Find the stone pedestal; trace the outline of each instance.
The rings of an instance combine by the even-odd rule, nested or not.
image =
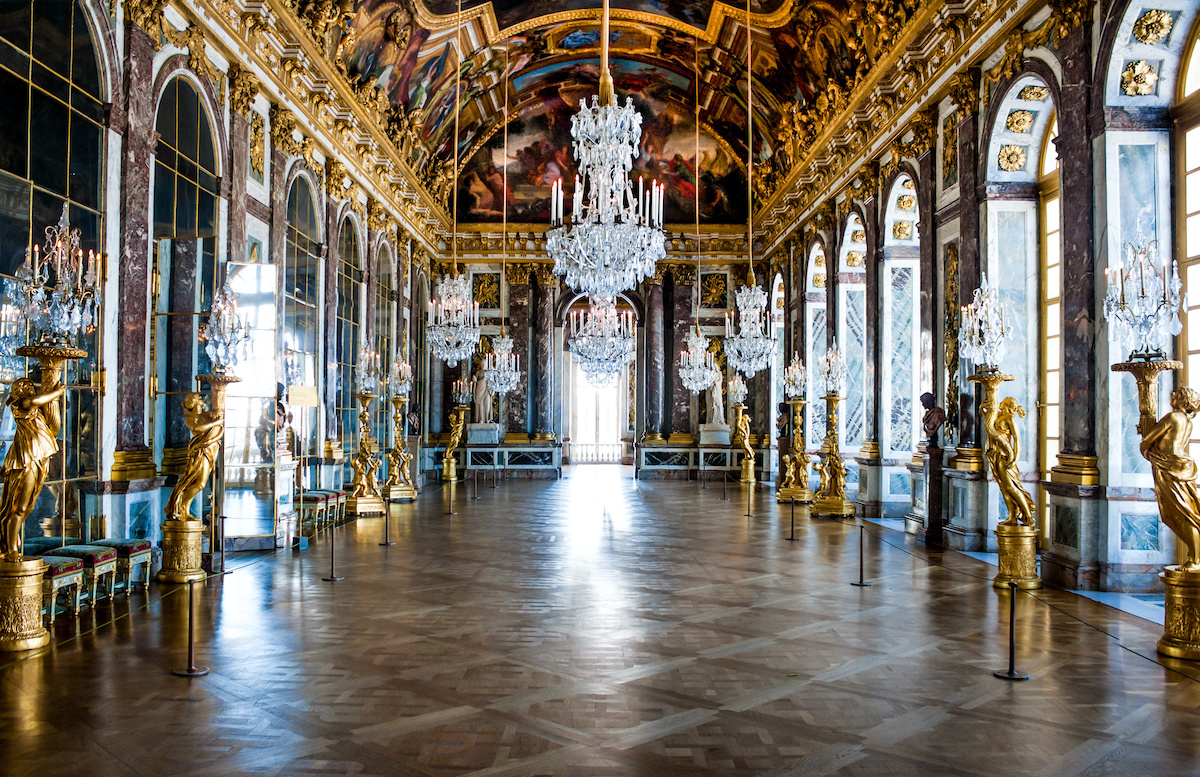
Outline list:
[[[191,580],[204,580],[205,574],[201,566],[204,526],[201,521],[185,520],[167,520],[162,524],[163,538],[162,542],[163,554],[162,568],[156,578],[159,582],[170,583],[185,583]]]
[[[1166,566],[1160,577],[1166,590],[1164,632],[1157,644],[1157,652],[1170,657],[1189,660],[1200,660],[1200,571],[1183,571],[1178,565]]]
[[[475,444],[498,445],[500,441],[500,425],[497,423],[474,423],[467,425],[467,444]]]
[[[997,539],[999,559],[999,571],[992,582],[995,588],[1008,588],[1010,583],[1015,583],[1020,588],[1026,590],[1040,589],[1043,583],[1037,574],[1036,561],[1036,553],[1038,533],[1036,527],[1019,524],[999,524],[995,531]]]
[[[711,445],[716,446],[730,446],[730,426],[727,424],[700,424],[699,428],[700,435],[699,446],[705,446]]]
[[[49,643],[50,636],[42,621],[42,584],[45,562],[35,557],[26,557],[21,561],[0,561],[0,651],[7,652],[23,651],[43,647]]]

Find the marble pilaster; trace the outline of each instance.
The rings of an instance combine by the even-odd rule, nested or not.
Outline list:
[[[533,339],[532,347],[536,368],[533,389],[534,422],[533,427],[534,438],[540,440],[554,440],[553,416],[554,400],[554,304],[559,281],[550,264],[541,264],[536,267],[536,286]]]
[[[325,411],[325,441],[340,441],[336,403],[338,374],[337,347],[337,308],[339,299],[337,277],[339,257],[339,203],[327,195],[320,198],[325,204],[326,237],[324,269],[324,309],[321,314],[323,321],[321,331],[324,335],[322,345],[326,367],[323,400]]]
[[[660,442],[663,438],[663,417],[665,384],[664,377],[665,361],[664,338],[664,301],[661,273],[654,276],[645,282],[646,300],[646,366],[644,372],[646,376],[646,418],[643,435],[643,442]]]
[[[936,331],[938,270],[937,265],[937,245],[934,213],[936,190],[936,144],[931,144],[930,148],[918,158],[919,179],[929,185],[918,184],[917,193],[919,212],[919,283],[918,312],[920,332],[919,350],[920,360],[915,373],[920,393],[930,392],[939,395],[934,389],[934,375],[941,374],[940,356],[944,355],[941,348],[934,348],[934,342],[941,342]],[[925,452],[925,460],[920,477],[924,478],[924,521],[918,536],[929,546],[938,547],[943,545],[942,534],[944,520],[943,497],[943,456],[941,447],[928,446]]]
[[[978,105],[959,106],[958,159],[963,161],[958,170],[960,195],[958,211],[959,225],[959,305],[969,305],[981,279],[981,256],[978,181],[978,167],[974,162],[978,157]],[[960,398],[960,419],[958,441],[959,448],[980,448],[983,440],[977,435],[975,422],[978,384],[968,383],[967,378],[975,368],[963,358],[959,381],[962,391]],[[977,84],[977,73],[968,70]]]
[[[229,173],[226,177],[229,181],[227,255],[230,261],[240,262],[246,259],[247,194],[246,173],[248,169],[249,139],[249,122],[243,114],[231,109],[229,123],[229,159],[227,169]],[[273,258],[282,254],[270,254]]]
[[[861,448],[858,452],[848,451],[847,455],[854,455],[859,467],[859,479],[858,494],[854,500],[857,512],[865,517],[878,517],[883,513],[882,490],[882,468],[880,445],[880,431],[882,404],[878,399],[883,396],[883,354],[880,276],[883,260],[882,244],[883,236],[879,228],[878,195],[873,193],[862,204],[862,215],[867,234],[864,264],[866,295],[864,343],[865,393],[864,433]]]
[[[689,444],[694,439],[691,421],[692,395],[678,374],[679,357],[687,348],[687,339],[694,326],[692,306],[696,274],[693,266],[676,266],[672,268],[673,292],[672,306],[673,316],[671,359],[666,374],[671,379],[670,441],[674,444]]]
[[[517,387],[505,397],[507,425],[506,440],[513,441],[527,440],[529,435],[529,379],[531,363],[529,358],[530,330],[530,305],[531,299],[530,266],[522,264],[512,264],[507,267],[508,325],[509,333],[514,342],[513,353],[519,357],[521,372]]]

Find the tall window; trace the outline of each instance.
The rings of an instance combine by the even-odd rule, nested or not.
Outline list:
[[[337,308],[337,381],[335,399],[338,428],[344,452],[348,457],[356,450],[358,405],[355,398],[354,367],[363,344],[361,332],[362,316],[362,267],[357,231],[352,220],[347,216],[342,223],[339,240],[339,258],[337,278],[338,299]]]
[[[1040,198],[1043,266],[1042,271],[1042,305],[1044,318],[1042,322],[1042,368],[1040,421],[1041,425],[1041,468],[1045,474],[1056,464],[1060,443],[1062,364],[1061,338],[1062,318],[1061,295],[1062,284],[1061,269],[1061,228],[1057,163],[1057,153],[1054,142],[1057,135],[1057,125],[1055,121],[1046,135],[1041,162]],[[1044,487],[1040,487],[1039,510],[1039,525],[1045,527],[1049,525],[1050,494]]]
[[[1200,305],[1200,25],[1198,25],[1186,50],[1190,52],[1174,112],[1176,119],[1176,138],[1182,140],[1182,148],[1176,152],[1179,182],[1176,191],[1178,222],[1182,229],[1179,260],[1188,304],[1180,341],[1181,350],[1184,354],[1185,369],[1179,384],[1193,386],[1200,382],[1200,313],[1195,312]],[[1200,455],[1200,429],[1194,428],[1189,450],[1193,457]]]
[[[847,487],[857,491],[858,480],[858,465],[854,458],[861,446],[865,436],[868,413],[874,400],[873,387],[867,385],[866,338],[866,312],[865,235],[857,236],[864,231],[858,215],[852,215],[848,220],[838,265],[838,299],[837,342],[848,369],[845,390],[846,401],[839,408],[839,445],[845,453],[847,474]]]
[[[379,247],[375,291],[375,348],[385,377],[390,368],[393,355],[393,344],[395,337],[396,294],[393,284],[392,262],[391,253],[386,242]],[[387,387],[381,384],[379,393],[382,397],[373,404],[374,416],[374,434],[380,447],[387,447],[389,438],[389,419],[392,407],[383,399]],[[397,354],[402,350],[402,346],[396,345]]]
[[[296,178],[290,192],[287,207],[283,277],[283,341],[284,375],[289,386],[316,386],[318,370],[318,320],[320,280],[320,218],[316,211],[312,190],[305,178]],[[304,442],[303,454],[310,455],[316,453],[318,436],[316,407],[292,407],[295,428]]]
[[[102,196],[104,173],[104,109],[97,55],[85,13],[78,2],[41,0],[30,3],[6,3],[0,13],[0,97],[5,109],[0,126],[0,281],[4,294],[4,312],[10,312],[13,277],[33,239],[42,245],[45,227],[58,223],[65,203],[72,228],[80,228],[83,250],[102,250]],[[46,485],[25,528],[27,534],[39,534],[39,520],[46,529],[61,530],[61,516],[87,523],[97,511],[86,503],[82,482],[98,479],[100,410],[97,391],[91,387],[93,372],[99,363],[101,338],[97,327],[80,335],[79,345],[89,352],[87,358],[68,362],[63,376],[67,390],[61,436],[61,454],[51,458]],[[0,316],[0,352],[11,355],[0,357],[0,401],[6,396],[10,382],[25,375],[32,364],[10,354],[27,339],[25,329],[11,315]],[[0,431],[0,448],[6,449],[13,436],[11,417],[7,414]]]
[[[827,309],[826,305],[827,277],[826,257],[822,245],[814,245],[809,257],[807,274],[805,311],[806,323],[806,345],[805,364],[810,366],[811,375],[807,385],[808,417],[806,425],[807,447],[813,449],[820,447],[824,436],[826,424],[826,413],[825,402],[820,399],[824,395],[823,386],[818,385],[819,381],[811,379],[815,372],[820,357],[825,354],[827,346]]]

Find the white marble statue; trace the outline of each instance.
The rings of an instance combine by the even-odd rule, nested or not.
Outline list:
[[[718,370],[716,379],[707,391],[708,406],[707,407],[707,423],[712,424],[725,424],[725,414],[723,386],[723,377]]]
[[[475,414],[475,423],[489,424],[494,422],[493,394],[481,366],[477,370],[473,383]]]

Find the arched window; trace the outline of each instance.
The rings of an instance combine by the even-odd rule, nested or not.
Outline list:
[[[919,219],[914,181],[909,175],[901,175],[896,179],[886,203],[883,260],[879,276],[883,355],[881,364],[883,393],[880,411],[880,444],[882,459],[904,459],[905,465],[910,460],[920,437],[918,426],[919,384],[917,372],[920,362],[917,304],[919,289],[919,237],[916,226]],[[881,483],[881,497],[886,502],[910,502],[910,480],[905,466],[886,466]]]
[[[864,439],[873,388],[867,385],[866,354],[866,315],[865,230],[857,214],[852,214],[847,221],[840,252],[838,288],[837,342],[848,369],[845,391],[846,400],[839,410],[839,444],[847,461],[847,487],[857,491],[858,481],[858,466],[854,458]]]
[[[363,345],[362,330],[363,275],[358,233],[354,221],[348,216],[343,219],[338,242],[337,305],[337,378],[335,400],[338,428],[344,453],[349,457],[356,448],[358,426],[357,415],[359,410],[355,396],[354,368]],[[350,476],[349,464],[345,475]]]
[[[31,3],[8,3],[0,14],[0,49],[0,98],[6,108],[0,126],[0,250],[0,284],[3,288],[5,313],[12,312],[13,277],[32,242],[43,245],[45,227],[58,224],[65,204],[71,228],[80,230],[82,250],[103,250],[104,97],[95,45],[84,10],[79,2],[41,0]],[[98,326],[80,335],[79,345],[89,353],[84,359],[68,361],[64,374],[66,411],[60,435],[63,455],[51,457],[46,485],[26,525],[33,534],[39,532],[39,521],[53,532],[63,529],[62,519],[86,521],[95,513],[95,499],[85,496],[82,482],[98,480],[100,415],[99,393],[91,386],[93,372],[99,364],[102,338]],[[0,392],[6,395],[10,381],[27,374],[26,360],[11,355],[13,349],[25,343],[28,332],[17,316],[0,315],[0,355]],[[0,429],[0,456],[14,435],[9,413]]]
[[[1178,183],[1176,189],[1178,227],[1182,230],[1177,257],[1188,303],[1184,328],[1180,336],[1180,347],[1185,365],[1179,384],[1193,386],[1200,382],[1200,338],[1189,331],[1188,323],[1195,317],[1200,320],[1200,254],[1200,22],[1196,22],[1186,49],[1187,58],[1177,102],[1173,109],[1176,120],[1176,151]],[[1200,455],[1200,429],[1194,429],[1190,451],[1193,456]]]
[[[1059,199],[1058,157],[1056,148],[1057,124],[1055,119],[1047,130],[1041,156],[1039,190],[1042,330],[1040,359],[1041,377],[1039,384],[1040,405],[1038,415],[1039,428],[1040,466],[1043,473],[1055,466],[1060,445],[1062,389],[1062,326],[1061,225]],[[1050,495],[1045,487],[1039,487],[1039,526],[1049,526]]]
[[[320,303],[321,276],[320,218],[317,212],[312,190],[306,178],[298,176],[291,188],[287,204],[283,277],[283,338],[282,343],[285,378],[289,386],[317,387],[318,363],[318,314]],[[292,407],[294,426],[302,439],[301,455],[313,455],[317,452],[318,429],[317,407]]]
[[[826,295],[828,274],[826,258],[823,246],[817,244],[812,247],[807,265],[807,277],[805,287],[805,341],[806,345],[805,364],[809,367],[810,377],[807,385],[808,419],[806,425],[807,447],[814,450],[820,447],[825,433],[826,419],[825,403],[820,399],[824,394],[823,388],[812,377],[816,372],[819,358],[827,352],[827,316]]]

